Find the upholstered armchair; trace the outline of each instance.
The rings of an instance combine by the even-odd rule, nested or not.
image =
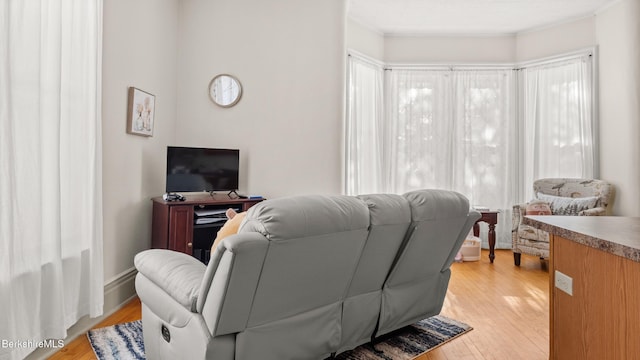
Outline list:
[[[535,199],[548,202],[552,215],[570,215],[587,216],[610,215],[610,206],[614,197],[614,186],[604,180],[587,179],[549,178],[534,181],[533,187]],[[527,204],[519,204],[513,206],[512,231],[512,248],[514,256],[514,262],[516,266],[520,266],[521,253],[537,256],[542,260],[549,257],[549,237],[548,233],[522,223],[522,219],[526,214]]]

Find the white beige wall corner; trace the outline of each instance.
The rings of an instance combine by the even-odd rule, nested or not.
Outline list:
[[[640,8],[640,0],[622,0],[598,13],[596,17],[596,38],[599,45],[600,65],[599,69],[600,115],[600,159],[601,177],[614,183],[617,189],[613,211],[615,215],[640,216]]]
[[[147,0],[132,1],[120,0],[104,1],[103,60],[103,172],[104,196],[104,271],[106,283],[117,281],[119,274],[125,273],[133,267],[133,257],[140,251],[149,248],[151,227],[151,197],[161,195],[164,191],[164,153],[167,144],[173,141],[176,115],[176,65],[178,0],[163,1]],[[155,95],[155,112],[153,137],[142,137],[126,133],[127,90],[130,85]]]

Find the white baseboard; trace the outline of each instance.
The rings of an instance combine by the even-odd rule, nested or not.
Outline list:
[[[135,277],[137,273],[136,269],[134,267],[122,273],[116,278],[104,286],[104,296],[103,315],[96,318],[83,317],[67,331],[68,335],[64,343],[68,344],[79,336],[84,336],[88,330],[92,328],[100,322],[120,309],[132,299],[136,296],[135,287]],[[45,360],[61,349],[43,348],[38,348],[24,359],[27,360]]]

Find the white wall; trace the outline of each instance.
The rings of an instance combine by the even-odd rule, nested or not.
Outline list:
[[[590,47],[596,43],[595,30],[595,16],[585,18],[540,29],[517,34],[516,45],[516,57],[517,61],[524,61],[544,58]]]
[[[599,46],[600,62],[599,72],[600,92],[600,143],[601,177],[614,183],[618,187],[613,211],[617,215],[640,216],[640,72],[640,0],[623,0],[598,14],[596,20],[596,35]]]
[[[347,28],[346,32],[347,40],[347,49],[351,50],[355,50],[365,55],[377,60],[381,60],[384,59],[384,35],[376,31],[364,26],[359,23],[349,19],[347,23]]]
[[[595,15],[585,18],[513,35],[479,36],[437,36],[406,36],[382,35],[351,20],[348,22],[347,43],[348,48],[356,50],[374,58],[389,63],[412,63],[416,64],[453,63],[491,64],[500,63],[511,63],[543,58],[589,47],[596,45],[595,26]]]
[[[305,192],[341,192],[341,156],[344,83],[344,51],[345,5],[342,0],[310,4],[292,0],[264,3],[257,0],[217,2],[190,0],[110,0],[104,2],[103,59],[103,169],[104,213],[104,267],[105,284],[132,268],[135,254],[150,247],[151,227],[151,197],[164,194],[166,145],[184,145],[240,148],[243,153],[243,171],[241,187],[270,197]],[[126,134],[127,89],[131,85],[156,95],[154,135],[150,138]],[[239,104],[231,109],[218,108],[207,98],[207,86],[213,75],[228,71],[237,75],[243,83],[245,93]],[[178,63],[179,51],[183,54]]]
[[[239,148],[241,152],[240,190],[247,193],[260,194],[270,198],[303,193],[340,193],[342,188],[341,154],[345,79],[345,52],[346,0],[318,1],[278,0],[181,0],[180,5],[178,79],[178,113],[176,125],[176,145],[230,148]],[[218,107],[209,100],[207,91],[210,80],[220,72],[236,75],[244,88],[242,98],[236,106],[226,109]]]
[[[385,36],[384,43],[384,61],[388,63],[406,63],[410,64],[441,63],[471,63],[476,64],[513,63],[515,59],[515,36],[509,35],[502,36]]]
[[[102,120],[103,148],[104,275],[106,284],[132,267],[135,253],[150,247],[151,217],[151,197],[164,193],[165,151],[167,144],[173,142],[176,114],[176,90],[177,14],[179,0],[104,0]],[[155,95],[155,122],[153,137],[142,137],[125,133],[128,86],[134,86]]]
[[[407,36],[381,35],[351,20],[348,23],[348,47],[387,63],[406,63],[423,64],[446,63],[467,63],[480,64],[511,63],[536,59],[557,55],[593,46],[596,44],[595,26],[595,15],[585,18],[513,35],[475,36],[470,35],[432,36]]]

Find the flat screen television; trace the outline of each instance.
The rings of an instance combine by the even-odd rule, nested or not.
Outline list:
[[[239,179],[239,149],[227,149],[180,147],[168,146],[167,151],[166,190],[169,194],[173,192],[226,191],[234,191],[238,189]]]

